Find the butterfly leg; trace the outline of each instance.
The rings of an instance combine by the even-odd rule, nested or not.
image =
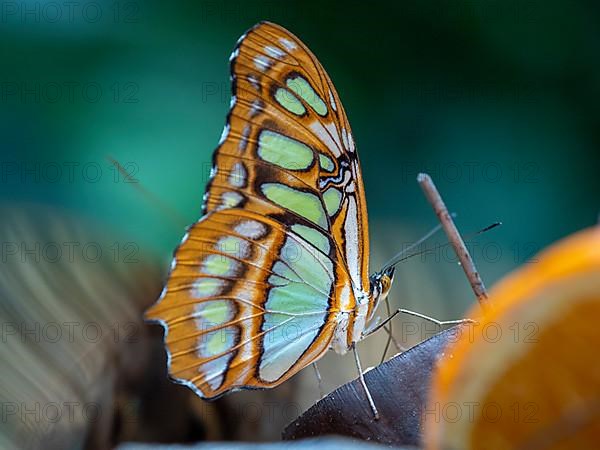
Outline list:
[[[388,337],[381,359],[380,363],[384,362],[391,343],[393,342],[398,352],[402,352],[407,349],[399,344],[393,335],[392,322],[389,322],[389,326],[384,326],[384,329],[388,335]],[[385,297],[385,301],[388,317],[391,315],[391,310],[389,301],[389,297]]]
[[[363,338],[374,333],[386,325],[398,314],[405,314],[417,317],[431,322],[441,327],[449,325],[454,325],[468,323],[475,323],[475,321],[471,319],[461,319],[445,321],[441,321],[432,317],[414,311],[403,309],[398,309],[383,321],[376,326],[371,329],[367,330],[363,333],[362,338]]]
[[[474,319],[461,319],[442,321],[434,318],[414,311],[403,309],[398,309],[395,314],[403,313],[402,314],[410,315],[426,320],[435,324],[441,327],[451,325],[456,325],[468,323],[475,323]]]
[[[321,400],[324,396],[324,391],[323,387],[322,378],[316,362],[312,363],[312,364],[316,378],[317,378],[318,385],[320,397]]]
[[[360,361],[357,349],[356,348],[356,343],[352,343],[352,349],[354,354],[355,360],[359,374],[359,379],[362,386],[364,390],[366,395],[375,420],[379,420],[379,413],[375,405],[374,401],[366,383]]]

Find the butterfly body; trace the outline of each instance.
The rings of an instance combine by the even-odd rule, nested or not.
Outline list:
[[[212,398],[239,388],[260,388],[276,386],[322,356],[330,348],[341,355],[359,341],[379,301],[387,295],[393,272],[368,275],[369,248],[366,203],[359,162],[349,123],[331,80],[314,55],[300,40],[278,25],[263,22],[241,37],[230,59],[232,76],[232,107],[218,147],[213,156],[213,166],[202,209],[203,217],[191,227],[177,250],[168,282],[159,300],[146,314],[164,325],[171,377],[193,388],[201,397]]]

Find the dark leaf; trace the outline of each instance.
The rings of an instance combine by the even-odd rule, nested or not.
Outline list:
[[[431,372],[437,359],[448,341],[456,333],[456,328],[451,328],[419,344],[407,351],[396,356],[365,373],[365,378],[381,416],[379,420],[374,419],[362,387],[358,378],[340,387],[325,397],[298,418],[284,430],[283,438],[289,440],[331,434],[337,434],[390,445],[419,445],[421,433],[421,411],[426,403]]]

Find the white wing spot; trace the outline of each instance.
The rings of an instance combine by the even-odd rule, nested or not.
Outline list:
[[[355,144],[351,132],[348,132],[347,135],[349,146],[348,150],[353,153],[355,150]]]
[[[280,59],[284,57],[285,53],[283,52],[278,48],[271,46],[266,46],[265,48],[265,52],[270,56],[273,58],[277,58]]]
[[[254,75],[253,74],[249,74],[247,77],[247,79],[252,86],[257,90],[260,91],[261,86],[260,85],[258,78]]]
[[[357,288],[362,289],[361,278],[359,271],[360,267],[358,242],[357,206],[354,197],[349,197],[348,209],[344,226],[346,239],[346,251],[348,266],[352,280]]]
[[[215,359],[203,363],[199,368],[199,372],[205,376],[206,381],[214,391],[220,388],[224,380],[226,371],[232,356],[231,352]],[[199,357],[203,359],[206,357],[204,348],[207,337],[208,336],[204,335],[198,338],[199,342],[197,350]],[[220,333],[225,333],[224,328]]]
[[[295,50],[297,47],[297,45],[293,42],[290,40],[286,38],[280,38],[280,43],[287,49],[285,50],[291,51]]]
[[[262,71],[267,71],[270,67],[272,63],[271,59],[263,55],[259,55],[254,58],[254,64],[256,68]]]
[[[237,192],[224,192],[221,197],[222,202],[221,203],[221,208],[219,209],[232,208],[238,206],[242,202],[243,198],[242,195]]]
[[[329,133],[325,128],[320,121],[316,120],[310,125],[310,128],[317,136],[327,147],[336,158],[342,154],[341,150],[338,144],[334,141]],[[335,132],[334,136],[337,136],[337,132]]]
[[[230,173],[229,178],[229,182],[232,186],[237,187],[242,187],[246,184],[247,172],[242,162],[236,162],[233,166]]]
[[[252,118],[254,117],[262,111],[262,106],[260,100],[254,100],[252,103],[250,111],[250,118]]]
[[[250,239],[259,239],[263,237],[266,233],[266,229],[265,225],[259,222],[251,220],[247,220],[240,223],[234,228],[235,232],[241,235]]]
[[[330,89],[329,92],[329,96],[330,104],[332,108],[336,113],[337,111],[337,106],[335,100],[331,91]]]
[[[344,146],[347,149],[345,150],[349,150],[349,143],[347,130],[344,126],[342,129],[342,138]]]
[[[239,142],[238,149],[243,152],[246,148],[251,129],[250,130],[250,125],[246,124],[242,132],[242,134],[241,138]]]
[[[226,254],[242,260],[248,258],[250,255],[251,251],[249,242],[240,238],[232,236],[227,236],[222,238],[217,242],[216,247],[218,250]]]
[[[333,138],[336,144],[340,150],[343,148],[337,128],[334,122],[325,125],[325,127],[329,133]]]

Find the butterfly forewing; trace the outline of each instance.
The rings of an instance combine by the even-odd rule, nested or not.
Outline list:
[[[203,205],[204,216],[189,231],[176,253],[171,274],[160,301],[148,313],[148,317],[161,320],[167,330],[166,341],[170,356],[170,373],[174,378],[195,388],[203,397],[214,397],[234,388],[275,386],[322,355],[332,343],[341,312],[355,310],[357,292],[368,290],[368,235],[364,194],[358,161],[349,124],[333,84],[318,61],[300,40],[275,24],[263,23],[256,26],[240,39],[231,59],[233,93],[232,106],[219,146],[215,152],[213,170]],[[353,328],[351,316],[344,329]]]
[[[246,164],[256,168],[245,190],[252,198],[257,191],[260,195],[261,184],[274,179],[299,189],[312,190],[321,197],[329,214],[327,218],[331,224],[329,232],[333,234],[356,288],[362,290],[368,289],[368,227],[365,199],[357,153],[348,120],[333,84],[317,59],[301,41],[282,27],[264,22],[244,35],[233,52],[231,61],[233,106],[228,123],[223,132],[224,141],[215,154],[215,178],[247,173]],[[205,212],[217,208],[223,203],[223,189],[216,189],[209,192],[205,205]],[[278,154],[277,148],[286,147],[285,155]],[[314,152],[312,160],[305,146]],[[223,155],[232,155],[227,164]]]

